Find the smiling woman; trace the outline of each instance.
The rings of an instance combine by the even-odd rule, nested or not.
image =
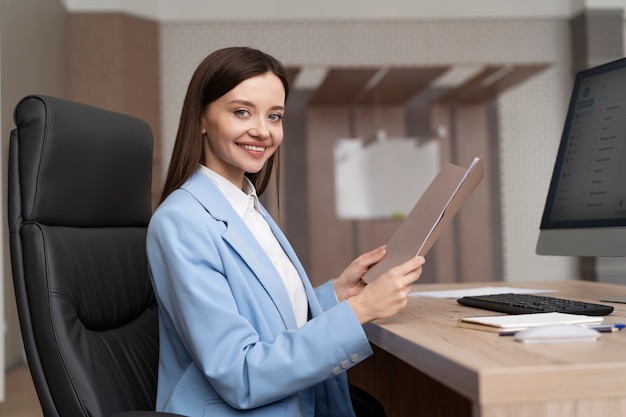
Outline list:
[[[258,76],[278,79],[282,85],[281,92],[273,98],[282,111],[289,92],[288,75],[283,65],[272,57],[254,49],[232,47],[217,51],[205,58],[197,68],[191,79],[184,102],[176,140],[164,188],[162,192],[161,201],[186,181],[196,169],[198,164],[206,160],[206,127],[202,125],[211,104],[231,92],[243,82]],[[267,159],[267,163],[261,172],[247,172],[246,176],[251,180],[259,195],[263,193],[268,183],[278,153],[276,152]],[[240,115],[246,110],[236,107],[232,110]],[[279,182],[279,174],[275,180]]]
[[[366,271],[385,256],[384,246],[357,257],[338,277],[314,289],[289,242],[257,198],[266,187],[283,139],[282,120],[289,88],[285,69],[277,59],[252,48],[236,47],[214,51],[199,65],[191,80],[183,106],[180,123],[161,203],[155,212],[148,228],[147,251],[150,273],[159,307],[160,350],[157,409],[190,416],[324,416],[341,417],[386,415],[379,402],[366,393],[347,384],[346,371],[373,353],[361,324],[394,315],[406,306],[411,283],[419,278],[425,258],[416,257],[387,272],[368,286],[362,279]]]
[[[243,187],[243,180],[245,172],[258,173],[283,141],[282,117],[284,112],[285,90],[279,77],[270,72],[250,78],[242,82],[223,96],[209,104],[201,120],[201,132],[206,138],[204,145],[204,165],[226,178],[238,187]]]

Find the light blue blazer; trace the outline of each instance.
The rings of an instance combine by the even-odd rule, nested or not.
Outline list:
[[[345,371],[373,353],[361,325],[347,302],[338,303],[330,281],[314,290],[287,239],[264,209],[265,216],[274,234],[302,277],[309,303],[309,321],[298,329],[286,290],[277,271],[246,225],[215,185],[203,174],[196,172],[181,188],[173,192],[156,210],[148,228],[147,251],[150,273],[159,306],[160,354],[156,409],[195,417],[262,416],[270,417],[293,416],[353,416]]]

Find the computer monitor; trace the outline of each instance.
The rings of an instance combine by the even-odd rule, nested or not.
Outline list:
[[[542,218],[536,253],[542,255],[621,257],[626,256],[626,57],[615,61],[578,72],[576,76]]]

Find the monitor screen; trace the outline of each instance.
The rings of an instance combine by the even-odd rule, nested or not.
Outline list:
[[[626,256],[626,58],[579,72],[576,76],[542,218],[536,252],[541,255],[586,256]]]

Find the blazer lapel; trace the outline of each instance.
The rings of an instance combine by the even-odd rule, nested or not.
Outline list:
[[[294,265],[303,283],[306,293],[310,311],[312,318],[322,313],[323,311],[317,299],[317,297],[304,268],[300,262],[295,252],[282,231],[263,206],[262,209],[263,213],[273,233],[281,246]]]
[[[228,201],[215,185],[210,180],[200,173],[196,171],[183,187],[192,194],[212,217],[219,221],[223,221],[226,226],[226,230],[222,237],[245,262],[266,290],[279,312],[286,328],[293,329],[297,327],[293,312],[287,292],[279,274],[265,252],[247,226],[232,207]]]

